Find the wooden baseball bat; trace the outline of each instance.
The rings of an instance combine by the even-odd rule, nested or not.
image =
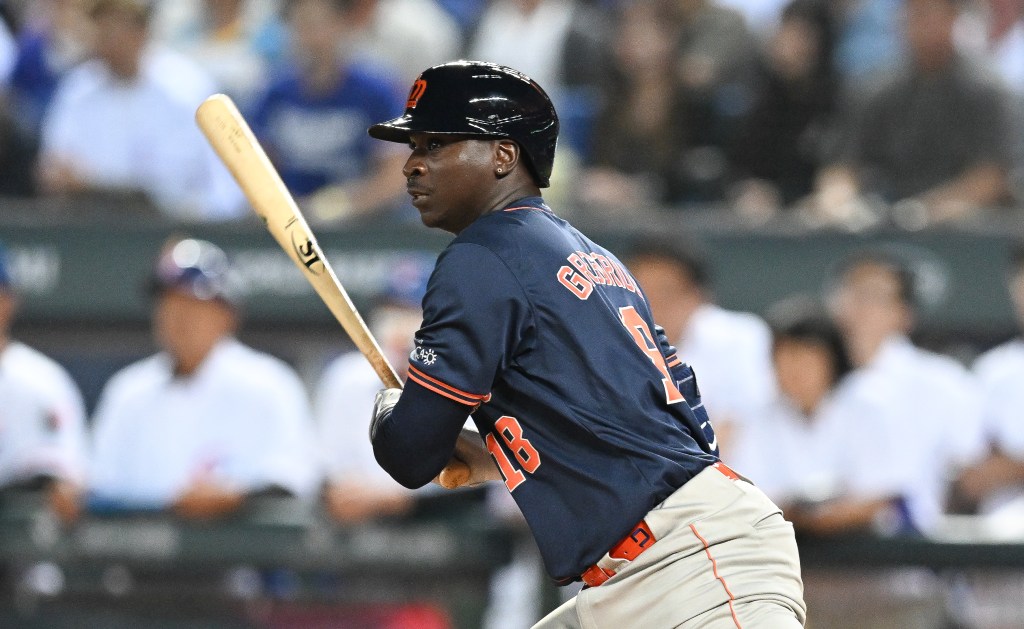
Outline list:
[[[295,263],[339,322],[359,350],[367,359],[385,386],[391,388],[401,388],[402,384],[326,259],[303,215],[258,141],[230,97],[222,94],[216,94],[206,99],[198,108],[195,115],[197,123],[215,151],[234,177],[257,214],[283,250]],[[435,481],[449,489],[465,484],[470,476],[470,469],[463,461],[453,459]],[[459,440],[473,439],[472,435],[462,435]]]

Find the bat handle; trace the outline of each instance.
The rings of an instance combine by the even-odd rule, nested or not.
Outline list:
[[[438,484],[447,489],[455,489],[468,483],[470,479],[471,473],[470,467],[464,462],[459,459],[453,457],[437,477]]]

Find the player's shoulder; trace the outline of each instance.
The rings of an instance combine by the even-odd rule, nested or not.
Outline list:
[[[85,61],[71,69],[67,73],[58,84],[55,96],[55,102],[76,102],[82,99],[88,98],[95,94],[105,93],[108,89],[109,74],[100,61],[94,59]]]
[[[695,324],[698,328],[701,336],[709,338],[717,338],[725,342],[741,344],[751,341],[767,342],[771,336],[770,328],[762,318],[753,313],[730,310],[714,304],[705,304],[699,308],[694,317]]]
[[[3,359],[5,370],[12,377],[23,382],[25,386],[38,391],[48,397],[55,394],[78,393],[78,387],[66,369],[55,360],[41,352],[21,342],[12,341],[3,352]]]
[[[151,399],[155,391],[161,389],[172,377],[171,359],[165,354],[159,353],[132,362],[119,369],[108,379],[103,388],[99,408],[118,408],[125,404],[130,404],[134,401]]]
[[[249,346],[234,338],[224,339],[214,350],[210,358],[218,362],[226,370],[231,372],[248,374],[254,379],[273,381],[297,379],[298,375],[293,367],[279,357]]]
[[[917,363],[930,374],[940,378],[961,379],[973,377],[966,365],[949,355],[916,346]]]
[[[980,355],[973,363],[972,369],[977,376],[984,381],[989,382],[999,381],[1008,378],[1021,378],[1024,374],[1024,340],[1014,339],[990,349]]]

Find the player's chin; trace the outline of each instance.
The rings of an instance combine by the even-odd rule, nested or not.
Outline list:
[[[419,211],[422,223],[429,227],[437,227],[440,219],[440,213],[434,209],[425,195],[413,198],[412,205]]]

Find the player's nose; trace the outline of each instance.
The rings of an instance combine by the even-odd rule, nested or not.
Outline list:
[[[415,176],[420,176],[426,171],[422,160],[414,150],[405,163],[402,171],[404,176],[408,179]]]

